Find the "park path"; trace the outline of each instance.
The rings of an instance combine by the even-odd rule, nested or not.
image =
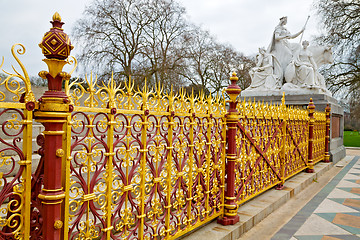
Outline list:
[[[305,190],[296,197],[288,202],[284,207],[277,210],[238,239],[263,239],[286,240],[324,240],[347,239],[360,239],[360,149],[352,148],[347,150],[347,156],[319,179],[314,179],[318,184],[317,189],[313,187]]]

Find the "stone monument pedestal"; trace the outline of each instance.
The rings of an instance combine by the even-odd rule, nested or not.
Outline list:
[[[329,95],[323,94],[311,94],[289,95],[285,94],[285,104],[288,106],[296,106],[300,108],[306,109],[308,105],[310,98],[312,98],[315,105],[316,106],[315,111],[320,111],[324,112],[327,104],[331,107],[330,140],[330,161],[336,163],[340,160],[346,156],[346,151],[343,142],[344,120],[344,109],[339,105],[337,100]],[[248,92],[246,91],[241,93],[241,100],[245,99],[244,98],[253,100],[260,101],[276,103],[281,104],[282,92],[278,91],[273,91],[271,92],[267,91],[263,93],[259,91],[257,92],[258,96],[252,95],[256,92]]]

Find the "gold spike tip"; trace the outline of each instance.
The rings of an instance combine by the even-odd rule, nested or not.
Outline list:
[[[52,18],[54,22],[55,21],[60,21],[61,23],[61,17],[59,13],[57,12],[55,12]]]

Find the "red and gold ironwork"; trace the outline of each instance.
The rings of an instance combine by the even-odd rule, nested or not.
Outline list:
[[[230,79],[232,84],[225,90],[230,98],[227,112],[224,96],[187,95],[183,90],[176,94],[172,90],[167,94],[159,83],[154,89],[149,89],[146,84],[142,89],[134,89],[134,81],[118,82],[112,77],[107,81],[99,81],[95,75],[86,76],[84,82],[75,81],[70,83],[70,76],[77,64],[76,59],[67,58],[72,48],[68,37],[61,28],[62,24],[60,16],[56,13],[53,17],[53,28],[45,35],[41,45],[49,70],[38,74],[48,81],[48,91],[36,102],[28,75],[17,55],[26,52],[21,43],[13,46],[12,53],[22,70],[22,75],[14,68],[15,73],[4,72],[9,76],[0,80],[0,116],[2,130],[0,134],[0,238],[15,239],[174,239],[216,218],[223,224],[233,224],[240,220],[237,215],[239,205],[275,186],[280,190],[287,179],[306,169],[312,170],[316,162],[329,160],[329,142],[330,108],[326,108],[325,113],[315,112],[313,102],[309,103],[309,111],[286,106],[284,97],[280,105],[245,100],[238,102],[237,97],[240,93],[235,73]],[[37,152],[41,157],[36,169],[32,175],[31,168],[36,158],[32,155],[33,117],[46,128],[40,135],[34,136],[40,148]],[[74,64],[74,69],[69,73],[61,72],[64,64]],[[61,90],[65,80],[65,91]]]
[[[19,44],[15,44],[10,51],[22,70],[22,74],[13,67],[14,74],[3,70],[7,77],[0,80],[0,106],[1,110],[0,115],[1,123],[0,146],[0,214],[0,238],[5,239],[30,239],[31,217],[31,178],[32,156],[32,111],[35,107],[35,100],[34,95],[31,89],[30,79],[24,66],[19,59],[17,54],[21,55],[25,53],[25,49],[23,45]],[[3,58],[0,68],[2,68],[4,62]]]
[[[330,140],[330,115],[331,109],[329,105],[328,103],[325,109],[326,119],[326,125],[325,142],[325,153],[324,162],[328,163],[329,162],[330,162],[329,146]]]
[[[146,85],[141,89],[134,90],[134,84],[131,80],[120,87],[112,77],[107,84],[97,85],[97,78],[90,75],[86,80],[87,89],[80,83],[70,84],[73,89],[69,94],[75,109],[68,125],[71,130],[71,147],[69,159],[69,185],[65,187],[66,197],[69,201],[68,212],[69,229],[66,234],[69,239],[95,238],[120,239],[129,238],[152,239],[175,238],[221,215],[223,211],[223,202],[225,158],[225,140],[224,101],[218,96],[214,98],[203,94],[187,96],[184,91],[175,95],[172,91],[165,95],[160,84],[153,90],[148,89]]]
[[[313,173],[314,171],[313,147],[314,135],[314,129],[315,119],[314,114],[315,110],[315,106],[311,97],[308,105],[309,117],[309,133],[308,150],[308,167],[306,171],[309,173]]]
[[[42,42],[38,45],[42,50],[42,52],[46,58],[50,59],[54,59],[63,60],[67,59],[70,54],[70,52],[73,48],[73,47],[67,34],[63,32],[62,25],[64,24],[61,20],[61,16],[56,12],[53,16],[53,21],[51,21],[53,27],[51,28],[49,32],[45,33]],[[60,73],[59,69],[51,69],[56,73],[58,70]]]
[[[235,189],[236,203],[239,205],[244,202],[281,182],[281,170],[280,166],[282,145],[281,131],[283,122],[281,118],[282,114],[281,109],[277,106],[243,100],[238,106],[240,115],[240,119],[237,125],[239,130],[236,139],[237,150],[235,172],[235,179],[236,191]]]
[[[313,147],[312,145],[313,153],[313,160],[314,164],[325,160],[326,153],[325,149],[326,139],[326,123],[327,119],[326,114],[325,112],[319,112],[315,111],[314,113],[314,117],[315,121],[314,120],[313,139]]]
[[[63,137],[66,133],[63,129],[69,113],[72,109],[66,94],[62,90],[62,81],[70,78],[69,74],[62,71],[63,66],[69,62],[65,60],[68,56],[71,49],[70,41],[61,28],[62,24],[59,13],[55,13],[52,20],[53,27],[44,37],[42,42],[39,46],[42,48],[44,55],[48,58],[44,60],[48,66],[48,72],[44,71],[39,72],[39,76],[48,80],[48,89],[39,100],[39,109],[34,112],[35,120],[43,125],[45,129],[42,133],[44,138],[42,160],[39,166],[42,170],[43,180],[43,187],[37,197],[41,203],[41,217],[45,223],[42,227],[42,237],[45,239],[61,239],[63,222],[63,218],[62,207],[65,194],[62,184],[63,168],[63,159],[65,152],[63,148]]]
[[[236,195],[236,202],[239,205],[276,185],[281,189],[286,179],[307,168],[307,125],[308,121],[307,112],[303,110],[285,106],[285,97],[283,97],[282,105],[271,105],[244,100],[238,107],[240,115],[240,119],[237,125],[240,130],[236,136],[237,148],[236,169],[235,173]]]
[[[236,147],[235,137],[237,133],[237,129],[236,125],[239,120],[239,114],[236,108],[238,102],[237,98],[240,93],[241,89],[236,83],[238,79],[235,73],[233,73],[231,79],[231,85],[226,89],[226,93],[227,93],[230,99],[229,104],[229,108],[228,112],[226,116],[227,132],[227,136],[228,140],[227,144],[226,161],[226,191],[224,205],[224,216],[218,219],[218,222],[224,225],[231,225],[236,223],[240,220],[237,211],[238,207],[235,201],[236,200],[235,193],[235,173],[236,153],[237,145]]]
[[[305,110],[292,107],[288,107],[285,112],[286,116],[286,130],[284,144],[285,151],[284,158],[284,166],[285,170],[283,175],[285,180],[304,170],[308,165],[308,127],[309,129],[308,123],[309,121],[308,112]]]

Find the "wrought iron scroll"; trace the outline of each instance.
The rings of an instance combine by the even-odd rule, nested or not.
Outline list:
[[[271,105],[243,100],[238,106],[238,110],[240,114],[240,119],[238,125],[238,133],[236,137],[237,146],[236,175],[235,181],[236,187],[236,200],[239,205],[276,185],[280,190],[286,179],[291,177],[307,168],[308,142],[308,111],[286,106],[284,97],[281,105]],[[317,153],[324,154],[324,150],[319,149]],[[324,134],[324,130],[319,130],[319,135]],[[319,136],[319,145],[321,140]]]
[[[284,142],[285,146],[284,176],[284,180],[285,180],[306,169],[308,162],[307,158],[308,154],[308,123],[309,119],[308,116],[308,112],[305,110],[292,107],[288,107],[285,112],[287,121],[286,128],[286,134]]]

